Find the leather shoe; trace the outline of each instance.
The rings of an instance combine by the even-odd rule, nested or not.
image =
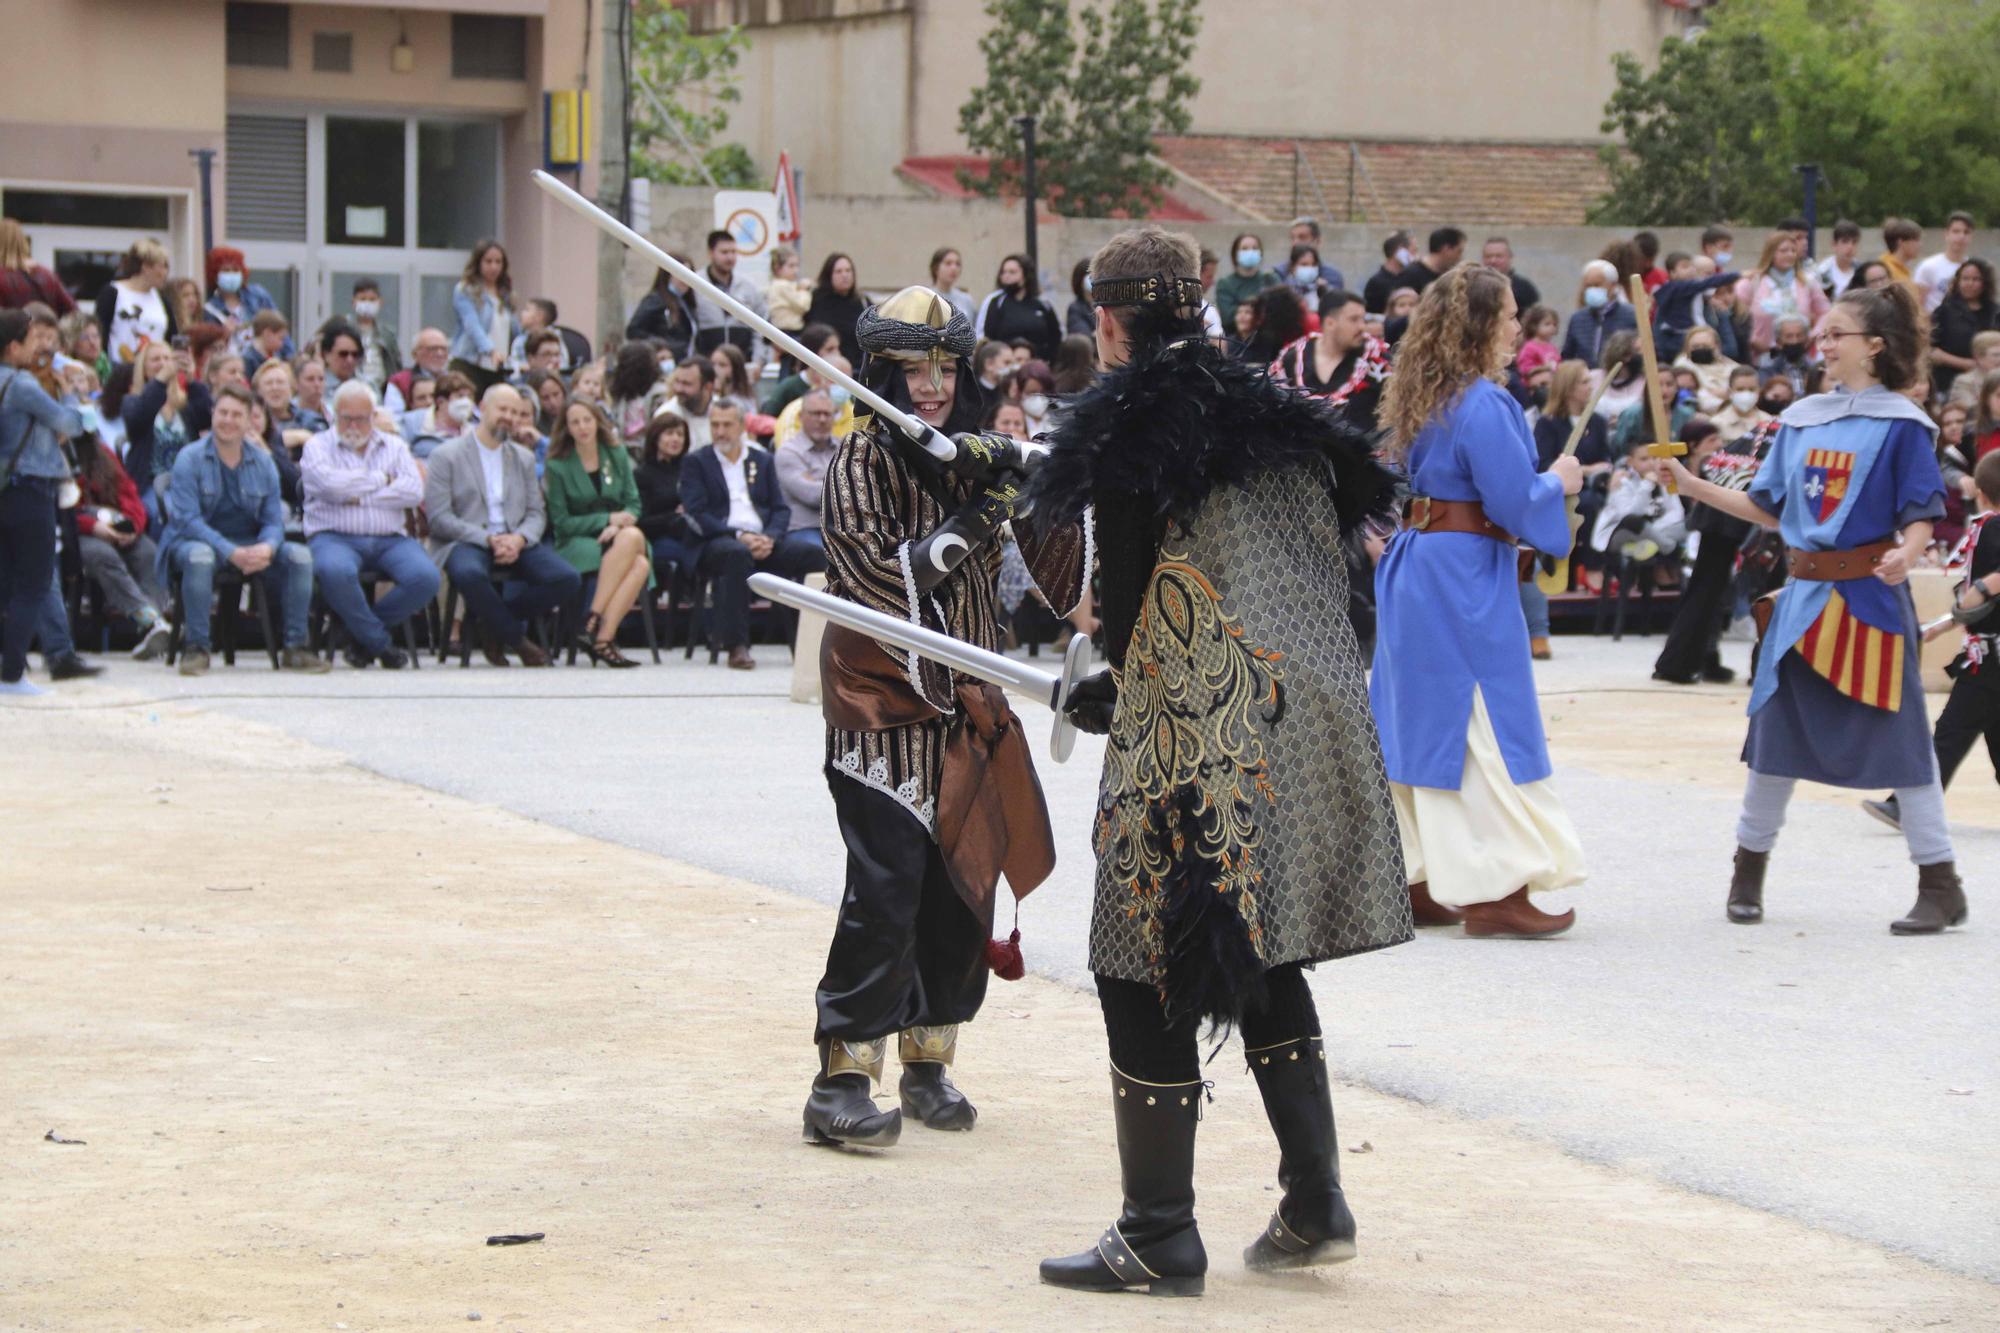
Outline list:
[[[373,655],[375,660],[386,670],[395,670],[404,668],[409,664],[410,656],[405,650],[394,645],[389,645]]]
[[[1414,925],[1421,927],[1458,925],[1464,920],[1464,913],[1458,909],[1447,907],[1436,902],[1431,895],[1426,880],[1408,884],[1408,891]]]
[[[90,678],[101,674],[104,668],[100,665],[90,664],[73,652],[55,659],[48,664],[51,679],[58,681]]]
[[[523,666],[533,668],[546,667],[550,665],[549,655],[541,646],[531,639],[524,637],[517,646],[515,650]]]
[[[1574,909],[1555,915],[1542,912],[1531,903],[1527,889],[1524,887],[1496,902],[1468,905],[1464,910],[1466,935],[1473,937],[1537,938],[1552,936],[1568,930],[1575,921]]]
[[[754,670],[757,664],[747,645],[740,645],[729,649],[727,664],[730,669],[741,670]]]
[[[499,667],[509,667],[511,663],[501,642],[496,634],[482,626],[478,631],[482,656],[491,665]]]

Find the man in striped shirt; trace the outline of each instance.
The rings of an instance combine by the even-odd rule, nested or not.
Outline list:
[[[420,543],[405,533],[407,511],[423,502],[423,480],[404,440],[375,428],[376,395],[362,378],[345,381],[332,396],[334,426],[307,439],[301,459],[305,528],[323,596],[354,640],[346,655],[350,664],[361,668],[378,661],[387,669],[402,668],[409,657],[391,641],[391,630],[437,595],[440,572]],[[371,606],[363,590],[363,579],[389,579],[395,586]]]

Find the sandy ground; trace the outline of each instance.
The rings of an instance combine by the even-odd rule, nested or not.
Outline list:
[[[2000,1328],[1995,1288],[1861,1243],[1572,1157],[1496,1123],[1472,1122],[1351,1086],[1337,1089],[1347,1186],[1362,1224],[1362,1259],[1319,1274],[1253,1280],[1237,1255],[1274,1205],[1274,1154],[1253,1085],[1233,1049],[1217,1059],[1197,1178],[1212,1268],[1204,1304],[1066,1295],[1036,1284],[1035,1260],[1090,1241],[1118,1202],[1101,1031],[1093,1000],[1051,981],[1000,984],[963,1040],[965,1083],[985,1114],[969,1137],[911,1131],[891,1155],[847,1154],[803,1147],[797,1121],[810,1064],[800,1000],[825,948],[826,910],[785,895],[373,775],[274,730],[166,702],[153,709],[12,709],[0,715],[9,834],[0,855],[1,1131],[13,1149],[0,1189],[0,1328],[418,1329],[480,1321],[499,1328],[798,1327],[861,1320],[930,1327],[1200,1324],[1269,1327],[1326,1319],[1384,1328]],[[546,1231],[542,1244],[489,1249],[490,1233]]]

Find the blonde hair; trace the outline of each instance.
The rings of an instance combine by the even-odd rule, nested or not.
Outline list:
[[[0,218],[0,268],[25,270],[32,265],[31,248],[27,237],[19,222],[10,218]]]
[[[1776,231],[1767,236],[1757,263],[1749,275],[1753,281],[1763,278],[1768,273],[1779,245],[1795,241],[1790,232]],[[1800,257],[1794,243],[1793,271],[1796,276]]]
[[[127,259],[131,267],[131,273],[136,274],[149,264],[171,265],[170,253],[161,242],[152,238],[142,238],[131,245],[127,252]]]
[[[1587,382],[1591,371],[1586,362],[1578,359],[1561,361],[1555,369],[1550,381],[1543,411],[1547,417],[1571,418],[1576,409],[1572,406],[1578,386]]]
[[[1397,359],[1381,401],[1381,420],[1389,428],[1391,456],[1402,457],[1427,423],[1454,402],[1474,380],[1495,374],[1512,350],[1512,338],[1502,339],[1505,305],[1511,289],[1506,276],[1477,263],[1462,263],[1431,283],[1423,293],[1398,348]]]

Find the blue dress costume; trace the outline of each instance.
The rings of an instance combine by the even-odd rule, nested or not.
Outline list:
[[[1919,680],[1919,635],[1909,586],[1890,587],[1872,576],[1838,582],[1792,580],[1783,590],[1759,651],[1743,758],[1754,773],[1848,787],[1918,788],[1935,780],[1934,756]],[[1847,550],[1895,537],[1905,526],[1943,516],[1943,484],[1928,418],[1901,396],[1877,387],[1858,394],[1832,392],[1805,399],[1783,414],[1780,432],[1748,495],[1780,520],[1780,533],[1791,550]]]
[[[1535,689],[1527,629],[1518,598],[1516,548],[1473,533],[1405,531],[1392,538],[1377,569],[1378,636],[1370,689],[1386,765],[1399,810],[1411,882],[1424,878],[1438,903],[1457,906],[1499,900],[1525,885],[1536,891],[1580,882],[1583,859],[1572,829],[1545,780],[1552,772]],[[1569,552],[1572,536],[1559,477],[1537,471],[1537,450],[1520,406],[1499,386],[1480,378],[1418,434],[1406,459],[1414,493],[1435,499],[1480,502],[1491,521],[1539,550],[1559,557]]]

